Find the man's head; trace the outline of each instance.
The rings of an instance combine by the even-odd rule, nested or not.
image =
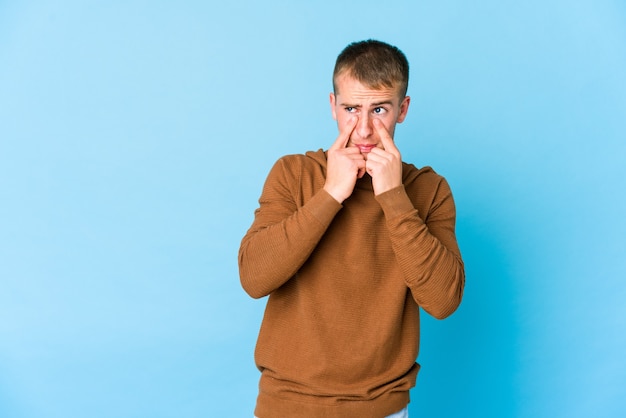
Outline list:
[[[358,148],[366,159],[373,147],[384,148],[380,135],[374,124],[374,120],[379,119],[390,137],[394,137],[395,125],[405,119],[411,98],[406,96],[409,69],[407,60],[403,53],[397,48],[379,41],[368,40],[348,45],[337,58],[333,78],[334,92],[330,94],[330,100],[332,115],[337,122],[339,130],[349,136],[348,147],[353,146]]]
[[[342,75],[347,75],[366,86],[377,90],[383,87],[396,87],[401,98],[405,96],[407,91],[409,75],[409,64],[404,54],[397,47],[375,40],[368,40],[352,43],[345,48],[337,58],[333,74],[333,81],[334,93],[338,94],[337,78]]]

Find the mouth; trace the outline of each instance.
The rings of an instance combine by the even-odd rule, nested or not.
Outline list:
[[[355,145],[360,151],[363,154],[370,153],[373,148],[377,148],[375,144],[355,144]]]

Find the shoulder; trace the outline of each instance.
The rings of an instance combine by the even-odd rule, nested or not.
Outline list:
[[[303,154],[293,154],[285,155],[279,158],[274,165],[272,171],[276,172],[277,171],[284,172],[298,177],[303,174],[307,173],[324,172],[326,167],[326,153],[321,149],[317,151],[309,151]]]
[[[414,204],[423,213],[429,213],[434,207],[438,207],[442,202],[452,198],[451,190],[445,178],[429,166],[418,168],[411,164],[403,163],[403,183],[407,194]]]
[[[292,200],[300,205],[305,203],[309,199],[322,187],[325,181],[326,163],[326,158],[323,150],[302,154],[292,154],[283,156],[278,159],[274,165],[266,181],[265,189],[277,191],[283,196],[289,196]]]
[[[268,180],[273,181],[277,181],[284,184],[291,184],[300,183],[306,179],[322,179],[325,177],[326,165],[326,156],[323,150],[309,151],[303,154],[291,154],[282,156],[276,161],[269,174]]]
[[[446,181],[444,177],[436,172],[432,167],[426,166],[419,168],[412,164],[403,162],[403,182],[405,187],[417,184],[422,186],[430,184],[435,186]]]

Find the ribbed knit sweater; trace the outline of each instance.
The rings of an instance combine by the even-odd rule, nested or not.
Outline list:
[[[326,153],[319,151],[278,159],[267,178],[252,225],[242,240],[239,255],[240,280],[245,291],[254,298],[269,296],[255,351],[255,362],[262,373],[255,415],[261,418],[307,417],[348,418],[381,418],[404,408],[409,400],[409,389],[414,386],[419,366],[416,362],[419,345],[419,306],[436,318],[445,318],[457,308],[461,300],[465,281],[463,264],[455,236],[455,205],[446,180],[428,167],[420,169],[403,162],[403,185],[375,196],[369,175],[358,180],[352,195],[341,205],[323,189],[326,172]]]

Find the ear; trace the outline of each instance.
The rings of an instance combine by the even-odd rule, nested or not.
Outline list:
[[[400,112],[397,119],[396,123],[402,123],[406,117],[407,115],[410,102],[410,98],[409,96],[405,96],[400,105]]]
[[[332,116],[334,120],[337,120],[336,107],[335,109],[336,102],[336,98],[335,94],[331,92],[330,95],[330,103]]]

